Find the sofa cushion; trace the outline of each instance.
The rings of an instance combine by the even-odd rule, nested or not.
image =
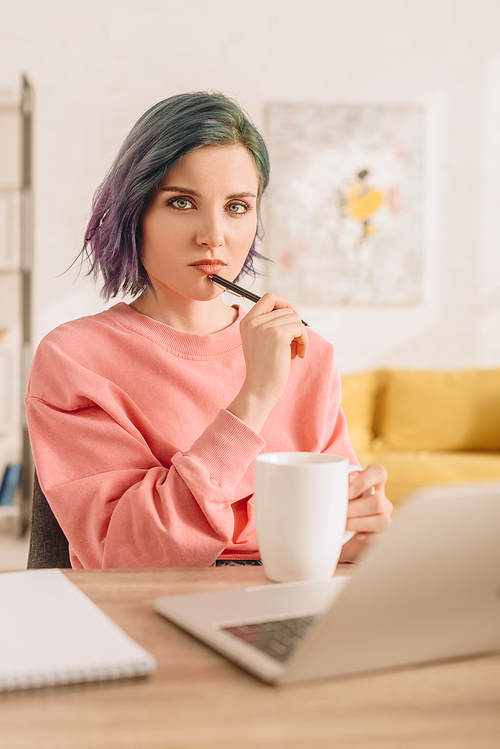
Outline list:
[[[398,505],[405,499],[407,495],[428,484],[452,483],[463,482],[500,481],[500,453],[466,453],[395,451],[378,453],[370,452],[356,454],[363,468],[372,463],[379,463],[385,466],[388,472],[388,479],[385,493],[393,504]]]
[[[426,450],[449,451],[500,450],[500,369],[485,369],[481,370],[441,371],[387,370],[383,373],[376,427],[378,438],[375,445],[377,450]]]
[[[347,419],[349,436],[356,452],[369,450],[374,436],[373,431],[373,424],[379,376],[377,372],[372,371],[348,375],[343,375],[341,379],[342,385],[342,408]]]

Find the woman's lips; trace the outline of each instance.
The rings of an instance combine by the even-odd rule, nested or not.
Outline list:
[[[207,275],[210,274],[217,274],[226,264],[223,260],[200,260],[190,265],[199,270]]]

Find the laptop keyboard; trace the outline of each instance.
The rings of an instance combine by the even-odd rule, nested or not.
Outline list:
[[[314,616],[301,617],[275,621],[270,621],[234,627],[222,627],[223,630],[258,648],[277,660],[283,662],[287,659],[293,650],[302,640],[307,633],[315,618]]]

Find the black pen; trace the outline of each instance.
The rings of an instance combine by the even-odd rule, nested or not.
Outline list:
[[[213,283],[236,295],[247,299],[253,302],[257,302],[262,298],[257,295],[225,279],[215,274],[209,274],[208,277]],[[302,324],[307,327],[310,327],[305,321],[301,320]]]

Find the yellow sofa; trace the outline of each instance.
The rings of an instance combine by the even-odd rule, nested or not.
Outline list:
[[[397,508],[407,494],[424,485],[448,482],[500,480],[500,369],[484,369],[452,371],[440,371],[397,369],[386,369],[342,376],[342,406],[346,415],[351,439],[361,465],[380,463],[388,469],[387,495]]]

